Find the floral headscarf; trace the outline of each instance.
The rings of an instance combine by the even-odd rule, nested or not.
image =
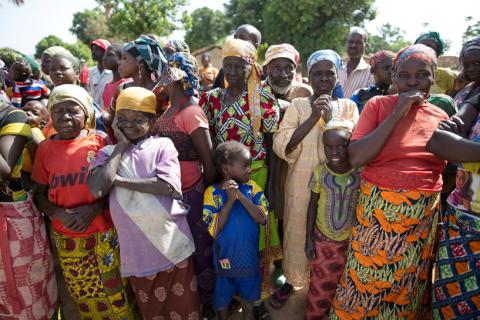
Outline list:
[[[435,51],[431,48],[422,44],[416,44],[404,48],[398,52],[396,57],[394,61],[394,69],[396,69],[400,63],[409,60],[420,60],[431,64],[434,69],[437,64],[437,59]]]

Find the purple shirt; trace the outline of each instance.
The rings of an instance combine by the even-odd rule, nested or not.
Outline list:
[[[141,277],[151,275],[169,269],[189,257],[194,251],[193,239],[186,219],[188,211],[187,206],[180,201],[169,196],[149,194],[114,186],[111,190],[109,198],[111,215],[119,237],[122,277],[135,276]],[[156,177],[167,182],[176,190],[181,193],[180,167],[178,160],[178,154],[171,140],[167,138],[151,137],[135,145],[131,145],[124,153],[117,174],[124,177],[143,178],[149,178]],[[104,165],[116,146],[107,146],[99,151],[96,159],[92,162],[91,167]]]

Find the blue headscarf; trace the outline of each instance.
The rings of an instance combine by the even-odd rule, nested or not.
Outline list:
[[[145,35],[141,35],[140,37],[135,40],[130,42],[125,45],[124,50],[131,54],[136,58],[138,62],[144,62],[150,72],[154,73],[159,78],[164,72],[167,65],[167,59],[165,54],[158,42]]]
[[[168,66],[163,75],[162,74],[161,84],[165,86],[173,82],[178,81],[182,84],[184,92],[188,96],[193,96],[195,93],[198,86],[199,79],[198,68],[197,63],[195,58],[189,54],[183,52],[179,52],[171,55],[168,60]]]
[[[329,49],[324,49],[326,50],[319,50],[315,52],[309,57],[307,61],[307,65],[308,73],[310,74],[311,69],[313,65],[319,61],[330,61],[335,65],[337,72],[341,67],[343,63],[343,62],[340,56],[334,51]]]

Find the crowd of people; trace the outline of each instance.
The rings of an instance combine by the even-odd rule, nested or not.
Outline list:
[[[382,50],[365,57],[368,35],[362,28],[352,28],[346,42],[347,59],[330,49],[315,50],[306,61],[306,78],[299,77],[300,54],[290,43],[270,45],[261,64],[257,63],[261,33],[252,25],[241,25],[222,45],[222,69],[213,68],[209,54],[203,54],[198,63],[183,40],[171,40],[162,46],[154,35],[143,35],[127,43],[112,44],[100,38],[90,44],[95,66],[86,71],[77,57],[63,47],[50,47],[42,53],[40,66],[31,59],[18,59],[7,66],[0,60],[0,319],[70,319],[72,310],[82,320],[165,319],[227,319],[240,308],[244,319],[273,319],[268,310],[283,308],[292,295],[307,291],[305,319],[474,319],[480,316],[480,37],[464,43],[460,56],[461,72],[439,67],[436,60],[444,53],[445,43],[437,32],[427,32],[398,52]]]

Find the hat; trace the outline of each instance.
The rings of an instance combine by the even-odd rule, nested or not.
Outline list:
[[[279,58],[285,58],[291,61],[296,65],[299,63],[299,54],[297,50],[291,45],[287,43],[282,43],[284,44],[275,45],[271,45],[267,50],[265,54],[265,59],[263,65],[264,66],[268,65],[272,60]]]

